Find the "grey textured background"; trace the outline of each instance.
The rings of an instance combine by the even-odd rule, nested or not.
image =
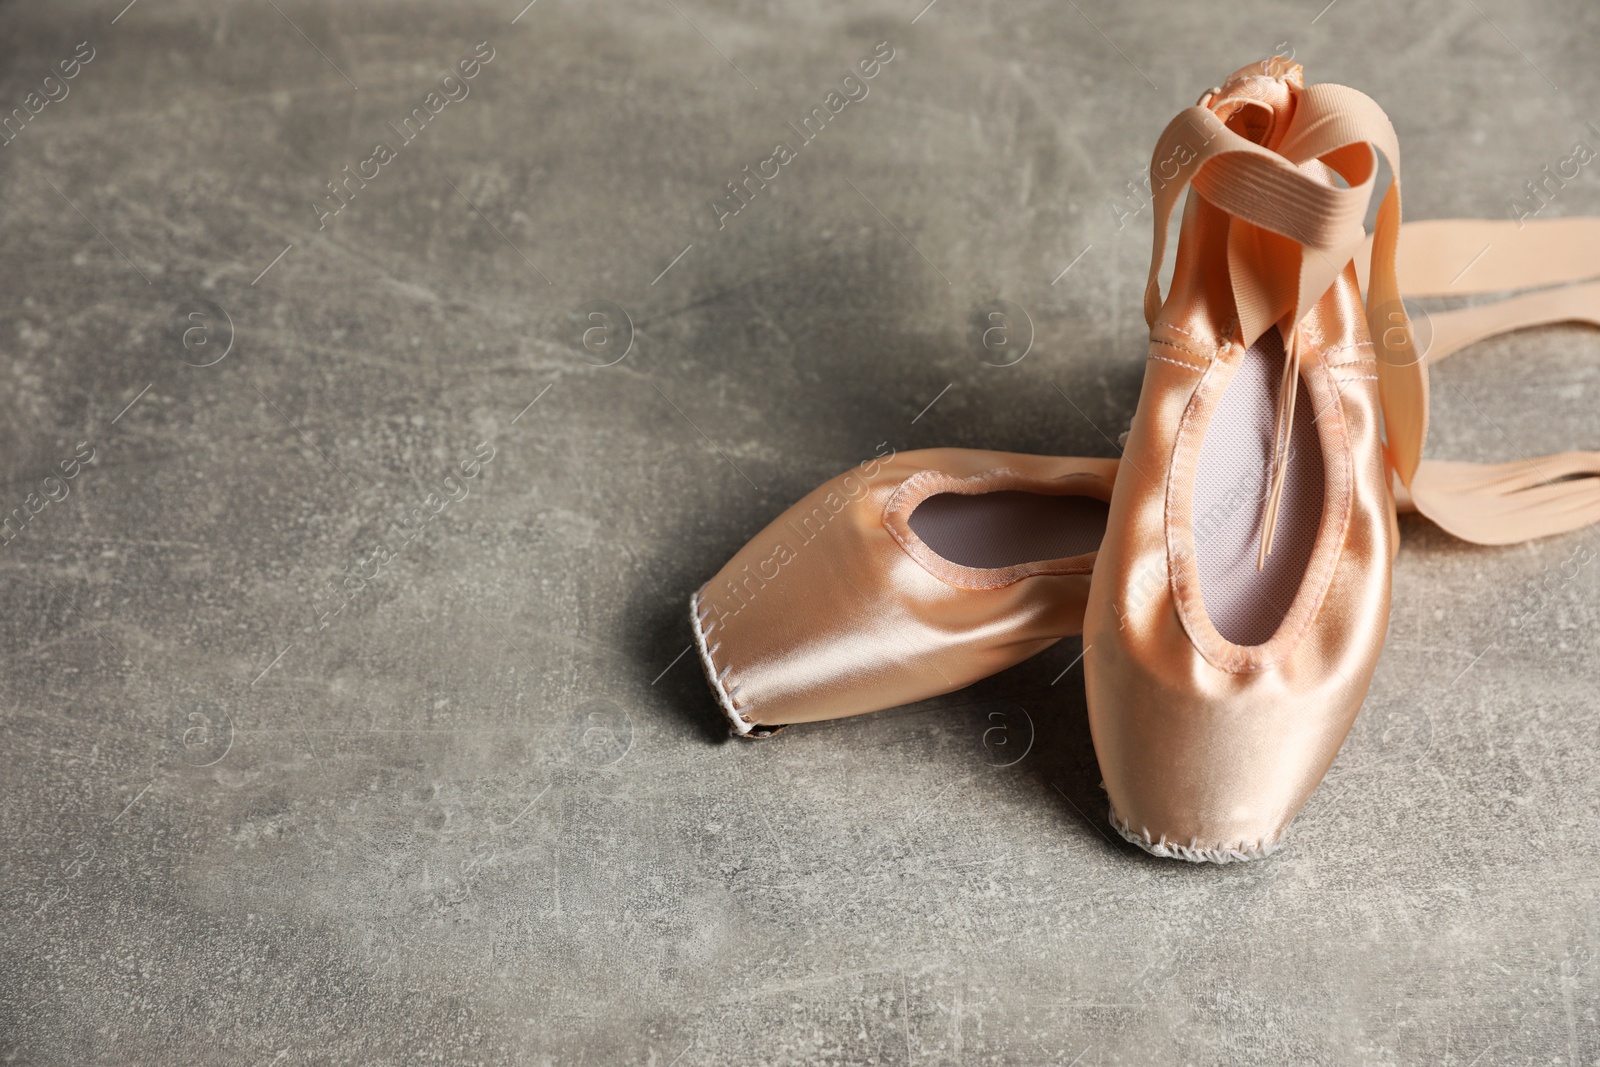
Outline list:
[[[1110,455],[1142,374],[1147,211],[1119,230],[1114,209],[1170,116],[1235,67],[1291,47],[1313,78],[1361,86],[1387,107],[1404,141],[1407,217],[1501,216],[1540,169],[1600,140],[1600,8],[1469,0],[1389,6],[1373,0],[1270,4],[906,3],[568,2],[431,3],[108,0],[85,5],[0,5],[0,109],[8,112],[84,39],[97,55],[0,155],[0,454],[8,512],[87,441],[96,457],[1,555],[0,1063],[520,1063],[1591,1064],[1600,1062],[1596,537],[1484,550],[1406,521],[1390,641],[1362,718],[1282,854],[1226,870],[1154,860],[1107,838],[1072,643],[929,705],[729,744],[686,646],[686,596],[785,504],[886,442]],[[1484,459],[1600,444],[1600,335],[1563,327],[1485,345],[1436,373],[1434,456]],[[710,204],[884,39],[896,58],[752,204],[720,230]],[[482,40],[496,58],[325,230],[310,207]],[[486,439],[495,459],[323,629],[327,592]],[[972,310],[1000,298],[1028,310],[1036,342],[1016,366],[985,366],[968,339]],[[628,358],[607,368],[572,342],[605,299],[635,324]],[[1600,214],[1594,165],[1545,211]]]

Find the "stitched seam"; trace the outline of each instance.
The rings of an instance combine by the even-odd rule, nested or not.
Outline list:
[[[1369,364],[1375,366],[1379,362],[1374,358],[1359,359],[1350,360],[1338,363],[1326,363],[1325,366],[1329,369],[1336,369],[1345,367]]]
[[[691,626],[703,671],[732,730],[742,736],[750,733],[756,725],[746,720],[733,702],[732,695],[726,687],[725,681],[732,668],[730,664],[719,672],[711,655],[722,643],[708,649],[705,630],[701,624],[704,616],[700,610],[700,591],[691,596]],[[736,684],[735,691],[740,687]]]
[[[1229,844],[1203,846],[1193,837],[1187,846],[1169,840],[1164,833],[1158,838],[1153,838],[1148,829],[1142,827],[1137,833],[1117,811],[1112,803],[1108,810],[1108,820],[1112,826],[1125,840],[1158,857],[1179,859],[1191,862],[1208,862],[1224,864],[1265,858],[1282,847],[1286,836],[1286,827],[1271,835],[1253,841],[1243,840]]]
[[[1157,360],[1189,369],[1203,374],[1205,369],[1186,362],[1152,354],[1147,359]]]
[[[1161,345],[1192,355],[1209,363],[1213,360],[1214,356],[1187,346],[1159,338],[1152,338],[1152,344]]]
[[[1327,357],[1340,352],[1360,348],[1369,348],[1374,347],[1372,342],[1370,341],[1349,342],[1329,348],[1323,352],[1323,359],[1326,364]]]
[[[1203,344],[1210,344],[1215,345],[1214,339],[1210,339],[1196,334],[1181,327],[1168,323],[1162,323],[1161,327],[1184,335]]]
[[[1332,355],[1342,352],[1347,352],[1351,349],[1369,349],[1374,346],[1372,341],[1347,341],[1322,351],[1323,363]]]
[[[1375,381],[1379,380],[1379,375],[1342,375],[1338,376],[1332,376],[1335,381]]]

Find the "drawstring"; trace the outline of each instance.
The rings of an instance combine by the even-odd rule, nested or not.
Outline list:
[[[1296,397],[1299,383],[1300,353],[1298,322],[1288,329],[1283,375],[1280,385],[1271,473],[1264,512],[1257,571],[1264,569],[1267,556],[1271,550],[1280,502],[1287,474]]]

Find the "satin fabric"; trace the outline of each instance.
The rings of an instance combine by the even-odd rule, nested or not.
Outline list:
[[[1171,291],[1155,313],[1146,372],[1085,616],[1085,673],[1091,730],[1117,830],[1157,855],[1216,861],[1255,858],[1273,850],[1336,754],[1363,700],[1386,634],[1396,533],[1387,484],[1374,358],[1354,269],[1348,263],[1303,313],[1308,273],[1322,285],[1322,267],[1300,262],[1300,245],[1249,223],[1242,239],[1237,212],[1270,218],[1282,205],[1215,182],[1187,201]],[[1192,506],[1196,467],[1210,418],[1249,345],[1280,316],[1313,405],[1325,469],[1324,509],[1304,578],[1278,630],[1261,645],[1239,646],[1220,635],[1208,616],[1198,577]],[[1247,68],[1208,102],[1220,116],[1249,115],[1244,127],[1267,143],[1246,159],[1298,137],[1300,122],[1316,121],[1294,67],[1267,78]],[[1350,244],[1348,203],[1325,233],[1279,218],[1274,224],[1333,250]],[[1277,264],[1291,284],[1261,285]],[[1322,179],[1327,169],[1313,159],[1300,173]]]
[[[953,449],[935,449],[873,459],[820,487],[755,538],[702,592],[696,616],[710,612],[707,629],[736,616],[701,652],[717,652],[708,674],[735,731],[758,737],[780,723],[818,720],[893,707],[975,681],[994,663],[999,670],[1024,658],[1018,650],[993,658],[964,654],[949,664],[937,655],[950,642],[948,627],[923,623],[926,605],[895,605],[901,586],[890,574],[912,552],[935,577],[945,572],[943,562],[904,527],[904,519],[927,494],[905,497],[888,532],[903,531],[898,552],[887,549],[873,511],[905,485],[1006,469],[1077,487],[1097,496],[1114,480],[1117,461],[1066,459]],[[1600,519],[1600,454],[1588,452],[1488,466],[1424,459],[1418,477],[1496,485],[1520,518],[1516,536],[1478,537],[1490,543],[1571,529]],[[1426,317],[1420,349],[1432,365],[1487,336],[1530,326],[1567,321],[1600,325],[1600,285],[1567,286]],[[1515,262],[1526,270],[1491,274],[1495,287],[1514,286],[1524,279],[1569,281],[1600,270],[1600,255],[1588,248],[1600,219],[1573,219],[1529,224],[1529,235],[1542,254],[1536,268],[1525,255]],[[976,615],[980,632],[1006,634],[1028,622],[1005,616],[1013,608],[1045,621],[1030,646],[1042,650],[1057,637],[1079,633],[1088,581],[1080,574],[1019,599],[991,598]],[[1403,292],[1430,292],[1437,282],[1426,263],[1501,227],[1478,220],[1437,220],[1403,225],[1400,245]],[[1188,328],[1181,326],[1150,352],[1157,363],[1200,366]],[[872,665],[879,648],[896,651],[886,662],[929,657],[934,666],[919,674],[887,678]],[[1361,349],[1350,349],[1336,375],[1361,381],[1373,365]],[[779,565],[778,544],[816,549],[810,563],[796,571]],[[777,572],[791,574],[759,610],[743,611]],[[1391,477],[1397,512],[1417,510],[1405,486]],[[832,617],[810,606],[837,602],[856,606]],[[716,678],[736,688],[742,713],[734,710]],[[852,516],[846,524],[833,527],[831,504]],[[766,714],[746,719],[758,693]],[[906,615],[919,622],[897,631],[892,620]],[[1107,479],[1104,485],[1074,480],[1082,473]],[[1353,318],[1346,287],[1340,318]],[[1041,611],[1037,596],[1061,598]],[[860,655],[837,654],[840,647],[856,647]],[[861,504],[871,486],[873,504]]]
[[[1538,220],[1512,234],[1505,223],[1459,220],[1399,225],[1398,148],[1387,120],[1370,100],[1341,86],[1304,87],[1294,64],[1245,69],[1220,88],[1170,125],[1152,163],[1157,239],[1146,306],[1153,325],[1144,387],[1115,491],[1117,462],[940,450],[875,459],[819,488],[755,539],[692,600],[701,661],[735,732],[756,735],[772,724],[852,715],[949,691],[1023,659],[1083,625],[1091,726],[1117,829],[1157,855],[1224,862],[1270,853],[1333,759],[1359,707],[1381,649],[1388,614],[1390,562],[1398,546],[1394,510],[1420,510],[1450,532],[1486,544],[1563,532],[1600,519],[1600,453],[1579,452],[1486,466],[1418,459],[1426,428],[1426,366],[1487,335],[1547,321],[1600,322],[1600,285],[1573,285],[1428,317],[1425,343],[1416,345],[1401,295],[1452,291],[1464,273],[1451,255],[1489,236],[1509,247],[1488,264],[1461,293],[1578,281],[1600,272],[1595,220]],[[1197,576],[1192,515],[1195,466],[1209,421],[1251,341],[1274,326],[1286,334],[1285,373],[1306,383],[1326,470],[1321,525],[1298,594],[1278,630],[1262,645],[1232,645],[1209,622]],[[1110,531],[1098,554],[988,571],[959,567],[922,545],[906,519],[933,493],[1052,488],[1111,495]],[[1388,157],[1397,179],[1380,208],[1378,230],[1362,251],[1356,200],[1372,192],[1377,151]],[[1157,283],[1166,220],[1190,183],[1172,287],[1164,299]]]
[[[1090,724],[1116,827],[1147,845],[1246,855],[1271,852],[1337,753],[1365,695],[1386,631],[1390,593],[1390,561],[1396,548],[1383,469],[1376,388],[1368,366],[1332,365],[1366,337],[1352,274],[1341,280],[1307,318],[1302,376],[1320,416],[1316,423],[1327,468],[1323,516],[1304,580],[1280,628],[1263,645],[1239,646],[1224,639],[1210,622],[1200,591],[1191,518],[1195,467],[1208,419],[1244,353],[1237,341],[1219,343],[1202,371],[1151,358],[1099,558],[1084,634]],[[1202,305],[1182,318],[1157,324],[1157,338],[1175,338],[1174,324],[1193,336],[1206,326]],[[1152,356],[1171,352],[1168,339],[1151,344]],[[1177,292],[1188,295],[1189,278],[1183,277]]]
[[[1118,466],[1117,460],[1052,457],[961,449],[933,449],[876,457],[825,483],[779,516],[734,556],[691,600],[692,622],[703,668],[734,733],[759,736],[775,725],[829,719],[892,707],[955,690],[1021,661],[1080,630],[1095,553],[1000,568],[970,568],[945,560],[923,543],[907,522],[916,505],[936,493],[976,494],[1006,489],[1110,499]]]

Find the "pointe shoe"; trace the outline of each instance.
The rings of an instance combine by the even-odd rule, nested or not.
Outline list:
[[[1080,632],[1094,556],[1119,462],[937,448],[874,459],[820,487],[763,531],[696,596],[694,612],[702,665],[733,732],[745,737],[766,737],[788,722],[814,721],[881,710],[964,686]],[[1434,519],[1463,537],[1490,544],[1569,530],[1600,519],[1600,455],[1573,453],[1494,467],[1423,460],[1413,480]],[[1440,220],[1402,225],[1398,261],[1402,295],[1427,295],[1443,288],[1438,266],[1467,261],[1490,244],[1497,254],[1480,256],[1483,291],[1559,282],[1600,273],[1600,218],[1528,223]],[[1539,291],[1497,303],[1434,314],[1423,322],[1425,361],[1434,365],[1467,345],[1505,331],[1558,322],[1600,323],[1600,284]],[[934,577],[998,562],[1008,567],[1081,549],[1082,558],[1045,570],[1034,567],[1005,594],[977,597],[931,586],[949,603],[907,601],[893,572],[919,559]],[[1464,482],[1496,488],[1467,510],[1437,490]],[[1410,490],[1395,476],[1390,487],[1400,514],[1419,510]],[[905,671],[898,659],[909,650],[930,656],[928,669]],[[940,487],[963,477],[981,492],[964,496]],[[1066,489],[1055,508],[1027,496],[1038,487],[1050,495]],[[990,572],[983,581],[1004,590],[1006,575]],[[799,543],[807,546],[811,561],[795,569]],[[1010,491],[985,487],[1004,484],[1007,470],[1019,477]],[[856,654],[823,654],[830,645]],[[942,658],[953,630],[952,658]],[[1002,547],[1008,558],[985,558]],[[814,605],[840,606],[819,614]]]
[[[1440,292],[1447,247],[1471,226],[1422,231],[1397,275],[1399,154],[1393,129],[1372,100],[1343,86],[1305,86],[1298,65],[1277,60],[1243,69],[1169,124],[1152,159],[1155,241],[1145,306],[1152,333],[1148,362],[1085,612],[1084,658],[1090,726],[1116,830],[1156,856],[1225,863],[1270,855],[1337,753],[1365,697],[1388,625],[1396,498],[1466,539],[1495,544],[1574,528],[1600,516],[1594,453],[1489,467],[1420,461],[1427,410],[1426,365],[1401,302],[1402,290]],[[1592,297],[1537,295],[1547,303],[1500,307],[1480,320],[1452,312],[1440,350],[1528,321],[1586,317],[1568,311]],[[1571,229],[1543,237],[1566,257],[1540,274],[1532,258],[1506,258],[1497,280],[1526,285],[1595,273],[1594,255]],[[1189,185],[1171,289],[1164,300],[1158,287],[1168,221]],[[1369,241],[1361,228],[1381,152],[1394,174]]]
[[[1117,460],[1064,458],[959,449],[932,449],[876,457],[818,487],[766,527],[691,598],[692,625],[701,665],[734,734],[763,737],[785,724],[838,718],[892,707],[959,689],[1027,658],[1079,630],[1117,467]]]

